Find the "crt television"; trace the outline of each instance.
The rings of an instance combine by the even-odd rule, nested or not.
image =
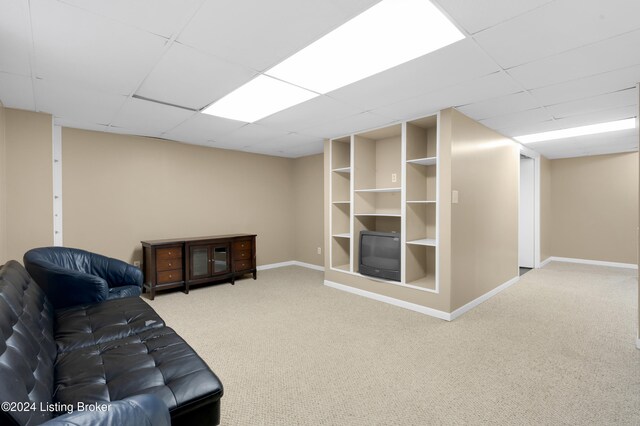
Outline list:
[[[400,281],[400,265],[401,249],[400,234],[396,233],[392,233],[368,231],[361,231],[359,245],[359,272],[363,275],[371,276],[396,281]]]

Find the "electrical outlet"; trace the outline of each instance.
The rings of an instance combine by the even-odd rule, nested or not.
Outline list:
[[[317,247],[317,253],[318,255],[322,254],[322,250],[321,247]]]
[[[133,264],[135,267],[140,268],[141,266],[141,262],[139,261],[134,261]]]
[[[396,173],[392,173],[391,176],[391,180],[393,183],[397,182],[397,175]]]

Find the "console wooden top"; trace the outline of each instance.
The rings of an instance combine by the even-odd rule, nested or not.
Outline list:
[[[178,244],[188,242],[193,242],[213,240],[220,239],[230,239],[248,237],[255,237],[257,234],[229,234],[227,235],[219,235],[204,237],[179,238],[175,239],[165,239],[151,240],[141,241],[141,244],[151,246],[157,245],[174,244]]]

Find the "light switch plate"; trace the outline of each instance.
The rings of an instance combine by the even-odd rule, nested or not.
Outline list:
[[[457,190],[453,190],[452,193],[452,202],[453,204],[457,204],[459,200],[459,195]]]

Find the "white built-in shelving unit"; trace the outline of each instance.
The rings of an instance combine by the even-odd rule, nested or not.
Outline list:
[[[329,145],[331,162],[330,197],[331,201],[330,218],[331,239],[330,252],[330,266],[332,270],[358,275],[359,237],[361,231],[395,232],[401,237],[401,282],[375,280],[432,292],[438,292],[437,266],[438,254],[438,115],[427,117],[331,140]]]

